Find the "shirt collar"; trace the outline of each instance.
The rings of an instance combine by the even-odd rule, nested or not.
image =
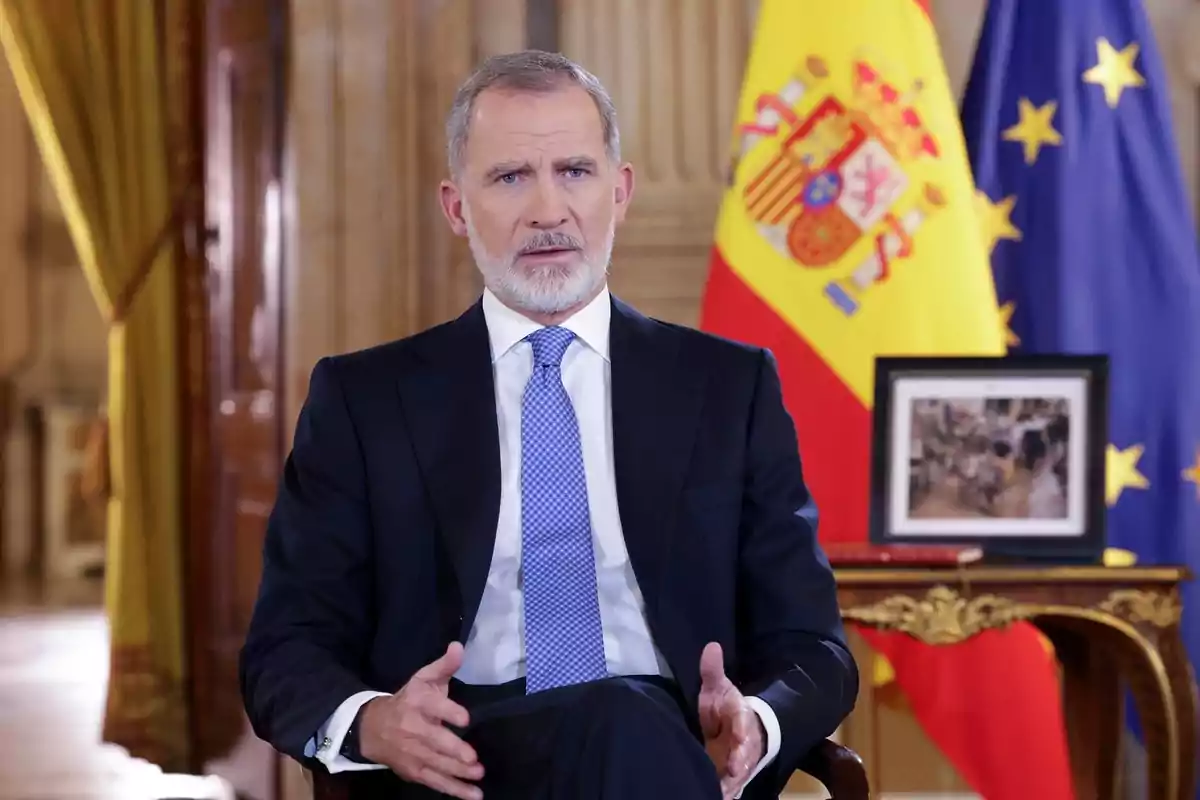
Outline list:
[[[489,335],[493,364],[528,335],[544,327],[502,303],[489,289],[484,289],[482,304]],[[593,300],[559,325],[570,330],[586,345],[605,359],[609,360],[609,332],[611,313],[611,303],[609,290],[606,285]]]

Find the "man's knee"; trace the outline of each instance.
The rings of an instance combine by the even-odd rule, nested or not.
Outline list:
[[[620,719],[631,715],[635,719],[651,713],[673,715],[682,720],[682,711],[666,691],[655,685],[622,678],[610,678],[588,685],[585,691],[583,702],[589,712],[609,718]]]
[[[568,748],[573,740],[578,746],[573,770],[596,780],[603,776],[602,784],[621,791],[621,798],[677,796],[700,799],[721,797],[715,770],[699,739],[687,725],[684,710],[670,691],[654,683],[618,678],[596,682],[585,690],[574,713],[568,715],[576,738],[570,734],[560,737],[560,744]]]
[[[636,739],[643,735],[662,741],[664,732],[670,732],[678,742],[700,746],[698,738],[688,725],[684,710],[674,696],[664,688],[652,683],[622,678],[601,680],[589,686],[580,701],[579,718],[587,720],[591,729],[608,728],[621,731],[625,739]]]

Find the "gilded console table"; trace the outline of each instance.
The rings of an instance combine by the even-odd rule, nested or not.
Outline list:
[[[1052,642],[1064,670],[1064,710],[1077,797],[1105,799],[1117,797],[1119,752],[1123,715],[1120,688],[1123,681],[1131,690],[1144,728],[1150,797],[1165,800],[1194,800],[1197,771],[1197,688],[1180,633],[1180,584],[1191,577],[1185,569],[1169,567],[970,567],[929,569],[855,568],[837,570],[840,603],[845,620],[885,630],[901,631],[932,645],[955,643],[985,630],[1024,620],[1034,623]]]

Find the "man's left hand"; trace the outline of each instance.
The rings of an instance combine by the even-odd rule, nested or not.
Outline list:
[[[701,686],[699,698],[699,717],[706,750],[713,761],[720,779],[724,799],[730,800],[743,785],[766,751],[766,738],[761,722],[742,694],[724,673],[722,649],[719,644],[712,642],[707,645],[702,653],[700,666]]]

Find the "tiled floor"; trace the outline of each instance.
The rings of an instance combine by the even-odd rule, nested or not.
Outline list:
[[[100,744],[99,736],[107,669],[107,624],[100,606],[99,585],[67,585],[42,594],[0,578],[0,800],[157,800],[161,798],[201,798],[223,800],[232,796],[218,780],[164,775],[154,766],[130,758],[120,749]]]

